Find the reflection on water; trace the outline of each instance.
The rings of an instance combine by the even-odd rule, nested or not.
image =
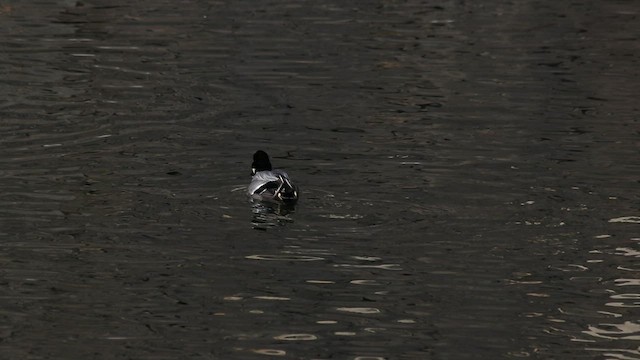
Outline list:
[[[591,249],[584,247],[584,264],[551,265],[547,268],[551,271],[546,281],[515,281],[511,284],[533,285],[537,286],[563,283],[562,293],[550,286],[548,293],[528,295],[547,298],[558,306],[556,311],[531,313],[526,316],[547,318],[548,325],[544,332],[553,335],[563,335],[569,337],[573,343],[586,345],[585,350],[597,352],[606,358],[619,359],[636,359],[640,355],[635,344],[640,338],[640,323],[634,318],[636,310],[640,305],[638,290],[633,288],[640,285],[639,279],[623,277],[635,274],[639,270],[627,258],[635,258],[640,238],[634,237],[624,240],[624,234],[629,230],[633,233],[634,229],[619,228],[621,225],[609,226],[607,234],[592,235]],[[563,278],[560,273],[568,273],[565,281],[560,282]],[[530,279],[532,274],[523,274]],[[579,233],[566,235],[580,236]],[[568,294],[567,298],[563,299],[563,294]],[[608,221],[614,224],[619,221]],[[618,247],[625,244],[629,246]]]
[[[610,298],[604,304],[606,310],[598,311],[609,319],[589,325],[583,333],[588,336],[585,340],[594,345],[590,350],[600,352],[614,358],[627,359],[640,359],[640,347],[630,348],[624,348],[624,340],[636,341],[640,340],[640,320],[624,320],[629,318],[628,314],[636,313],[634,309],[640,308],[640,279],[631,279],[619,278],[608,282],[607,292]],[[603,258],[607,253],[620,259],[611,262],[619,264],[616,269],[621,276],[634,275],[640,270],[637,266],[637,262],[626,262],[623,257],[637,258],[640,250],[640,238],[632,238],[628,241],[629,247],[618,247],[614,249],[615,243],[611,243],[612,248],[606,248],[601,251]],[[599,343],[602,339],[611,340],[611,347],[601,348],[595,345]],[[608,222],[629,222],[627,221],[611,221],[618,219],[613,219]]]
[[[393,278],[386,275],[386,271],[373,267],[361,270],[355,266],[365,262],[383,263],[384,259],[376,256],[358,255],[343,256],[328,249],[287,245],[278,254],[246,256],[247,261],[257,261],[249,266],[255,270],[272,272],[285,271],[289,273],[287,280],[280,283],[258,284],[252,289],[223,297],[224,316],[230,319],[245,313],[258,315],[253,321],[265,326],[258,326],[260,335],[252,336],[251,341],[263,341],[264,347],[250,349],[240,346],[237,351],[265,352],[284,355],[289,354],[285,342],[319,341],[327,344],[346,338],[363,339],[360,341],[371,341],[376,338],[395,337],[399,347],[412,336],[403,330],[405,326],[424,327],[411,315],[419,317],[419,312],[407,311],[386,301],[390,295],[389,282]],[[265,325],[283,316],[289,319],[274,329]],[[385,355],[374,347],[363,353],[375,357],[376,353]],[[330,356],[326,351],[318,349],[319,355]],[[292,296],[287,296],[292,286],[296,288]],[[247,335],[243,333],[237,340],[245,340]],[[273,261],[280,261],[286,264],[284,268]],[[344,265],[355,265],[351,269]]]
[[[640,340],[640,322],[630,322],[628,321],[621,324],[600,324],[597,326],[589,326],[589,330],[584,333],[592,336],[609,339],[615,339]]]
[[[638,200],[638,59],[637,4],[627,1],[461,1],[307,2],[113,1],[107,6],[87,1],[45,1],[0,3],[0,227],[0,357],[15,359],[66,358],[205,359],[425,359],[566,358],[639,359],[640,255]],[[294,209],[275,204],[247,203],[241,183],[246,180],[246,159],[258,148],[267,149],[309,191]]]
[[[295,211],[295,205],[260,201],[252,199],[251,202],[251,206],[253,215],[252,220],[253,228],[259,230],[266,230],[272,227],[285,225],[294,221],[291,216]]]

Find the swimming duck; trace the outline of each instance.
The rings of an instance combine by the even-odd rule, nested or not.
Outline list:
[[[248,187],[248,194],[254,199],[262,201],[279,202],[287,204],[294,204],[298,199],[298,187],[294,185],[286,172],[278,169],[273,169],[268,155],[265,151],[259,150],[253,154],[252,173],[252,180]]]

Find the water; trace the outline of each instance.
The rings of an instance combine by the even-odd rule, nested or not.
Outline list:
[[[413,0],[376,2],[309,1],[217,2],[195,1],[74,2],[0,3],[0,152],[0,358],[13,359],[429,359],[528,358],[551,359],[640,359],[640,302],[639,123],[638,4],[626,1],[509,1],[425,3]],[[275,165],[286,168],[302,189],[302,199],[293,212],[253,208],[243,193],[249,179],[251,155],[257,148],[270,151]]]

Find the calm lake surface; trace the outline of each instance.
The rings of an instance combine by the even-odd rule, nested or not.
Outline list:
[[[640,2],[619,0],[361,1],[138,1],[45,1],[0,3],[0,359],[640,359]],[[253,151],[269,151],[274,165],[285,168],[301,188],[302,198],[293,212],[251,205],[245,194]]]

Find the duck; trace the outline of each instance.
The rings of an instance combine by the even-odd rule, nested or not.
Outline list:
[[[252,178],[247,190],[248,193],[251,198],[260,201],[282,203],[290,205],[294,204],[298,201],[299,195],[298,187],[292,181],[287,173],[280,169],[273,169],[268,155],[265,151],[259,150],[253,154],[252,170],[251,172]]]

